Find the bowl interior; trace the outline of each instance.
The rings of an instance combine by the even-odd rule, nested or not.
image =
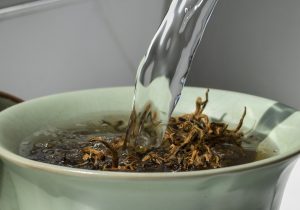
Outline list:
[[[21,141],[35,132],[51,126],[62,128],[69,124],[75,124],[79,122],[90,120],[100,120],[109,116],[125,116],[125,120],[129,117],[133,92],[133,88],[127,87],[118,88],[98,89],[74,92],[45,97],[26,102],[8,109],[0,113],[0,157],[7,159],[14,158],[22,161],[24,158],[16,156]],[[298,123],[300,122],[300,113],[294,109],[274,101],[254,96],[233,92],[211,89],[209,95],[209,102],[205,110],[206,114],[215,119],[222,119],[234,127],[239,121],[245,106],[247,107],[247,113],[244,123],[243,128],[245,132],[250,132],[260,137],[262,140],[259,145],[258,149],[265,149],[272,144],[279,148],[278,154],[272,158],[278,159],[299,153],[300,147]],[[181,100],[175,110],[174,114],[185,113],[194,112],[196,97],[204,97],[206,89],[196,88],[185,88],[183,92]],[[254,164],[259,164],[259,161]]]

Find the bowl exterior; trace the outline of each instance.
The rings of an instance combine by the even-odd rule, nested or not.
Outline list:
[[[113,179],[108,177],[104,178],[71,177],[66,175],[60,175],[41,171],[30,168],[25,168],[14,165],[10,163],[5,163],[4,174],[5,191],[0,194],[8,199],[17,199],[17,202],[13,202],[2,203],[2,210],[14,209],[17,210],[50,210],[56,209],[73,210],[127,210],[138,209],[143,210],[162,209],[183,210],[181,209],[192,210],[200,209],[207,210],[279,210],[283,190],[291,170],[295,162],[295,158],[264,167],[229,173],[207,176],[191,177],[180,179],[176,178],[166,179],[162,178],[150,179],[146,179],[137,176],[136,179]]]
[[[0,112],[9,107],[14,105],[18,103],[21,103],[23,100],[16,97],[7,93],[0,91]]]

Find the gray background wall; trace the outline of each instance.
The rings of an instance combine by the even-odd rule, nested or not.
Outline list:
[[[9,6],[18,5],[18,4],[30,2],[35,1],[36,0],[1,0],[0,3],[0,8],[4,8]]]
[[[208,26],[207,30],[196,57],[189,80],[189,84],[199,86],[204,86],[239,91],[267,97],[284,102],[295,107],[300,108],[300,0],[235,0],[220,0]]]
[[[36,2],[30,5],[24,5],[23,9],[0,10],[0,89],[14,94],[25,99],[28,99],[55,93],[74,90],[111,86],[130,85],[134,84],[136,69],[140,60],[145,52],[149,43],[161,20],[164,5],[164,1],[158,0],[149,1],[133,0],[122,1],[118,0],[47,0]]]
[[[0,74],[0,89],[8,91],[27,99],[54,93],[79,89],[133,84],[137,66],[160,22],[164,8],[169,0],[142,1],[138,0],[112,0],[108,1],[102,0],[53,0],[53,5],[4,14],[0,14]],[[218,5],[208,27],[194,62],[188,83],[189,85],[219,88],[239,91],[271,98],[284,102],[300,109],[299,85],[300,69],[300,0],[294,0],[225,0],[221,0]],[[0,7],[10,4],[15,4],[18,0],[10,1],[0,0]]]

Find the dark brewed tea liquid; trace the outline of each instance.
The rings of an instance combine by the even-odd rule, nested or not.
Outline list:
[[[91,147],[97,149],[103,149],[103,145],[92,143],[88,140],[95,136],[101,136],[109,143],[125,134],[125,128],[120,128],[112,127],[110,123],[102,122],[103,123],[95,122],[91,122],[87,123],[84,123],[69,129],[60,129],[52,127],[36,132],[24,140],[19,147],[19,151],[20,155],[32,160],[63,166],[88,169],[100,169],[89,164],[83,164],[82,160],[83,156],[82,149],[87,147]],[[107,162],[111,162],[111,159],[107,159]]]
[[[111,164],[112,160],[110,156],[107,156],[97,164],[83,160],[84,158],[83,148],[91,148],[97,151],[104,149],[105,145],[95,142],[88,141],[95,136],[100,136],[109,143],[113,144],[117,144],[119,139],[123,137],[124,138],[126,128],[121,126],[122,122],[112,124],[104,122],[105,123],[86,123],[67,129],[50,128],[43,130],[37,132],[25,139],[21,144],[18,152],[23,156],[32,160],[63,166],[86,169],[97,170],[106,170],[107,164]],[[261,140],[251,136],[243,139],[243,145],[244,151],[241,151],[239,147],[224,144],[216,147],[215,150],[219,156],[224,158],[225,161],[222,162],[223,167],[243,164],[270,157],[277,153],[277,149],[275,145],[268,144],[268,150],[261,149],[257,151],[257,145]],[[152,167],[148,165],[147,167],[139,167],[134,171],[143,172],[155,172],[180,171],[180,168],[170,168],[163,165],[159,167]],[[127,151],[119,150],[119,162],[121,165],[127,156]]]

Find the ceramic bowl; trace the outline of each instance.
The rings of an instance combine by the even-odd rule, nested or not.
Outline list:
[[[284,187],[290,172],[300,152],[300,131],[299,127],[300,113],[294,109],[274,101],[249,95],[233,92],[218,90],[211,90],[206,113],[214,118],[237,124],[246,105],[248,110],[243,129],[247,131],[251,130],[262,139],[257,150],[266,149],[270,145],[276,145],[278,149],[278,154],[270,158],[242,165],[218,169],[189,172],[151,173],[134,173],[93,171],[68,168],[32,161],[18,155],[18,146],[23,139],[31,134],[48,126],[62,127],[68,123],[76,123],[87,120],[101,120],[104,116],[130,113],[133,89],[129,87],[98,89],[68,93],[45,97],[26,102],[8,109],[0,113],[0,155],[2,162],[0,173],[0,190],[1,207],[5,210],[51,210],[55,209],[72,210],[130,210],[134,209],[147,210],[153,209],[192,210],[198,209],[213,210],[278,210],[279,208]],[[175,113],[188,113],[194,111],[194,102],[198,96],[204,96],[205,89],[195,88],[185,88]]]
[[[23,102],[23,100],[10,94],[0,91],[0,112],[7,108],[16,104],[19,103]]]

